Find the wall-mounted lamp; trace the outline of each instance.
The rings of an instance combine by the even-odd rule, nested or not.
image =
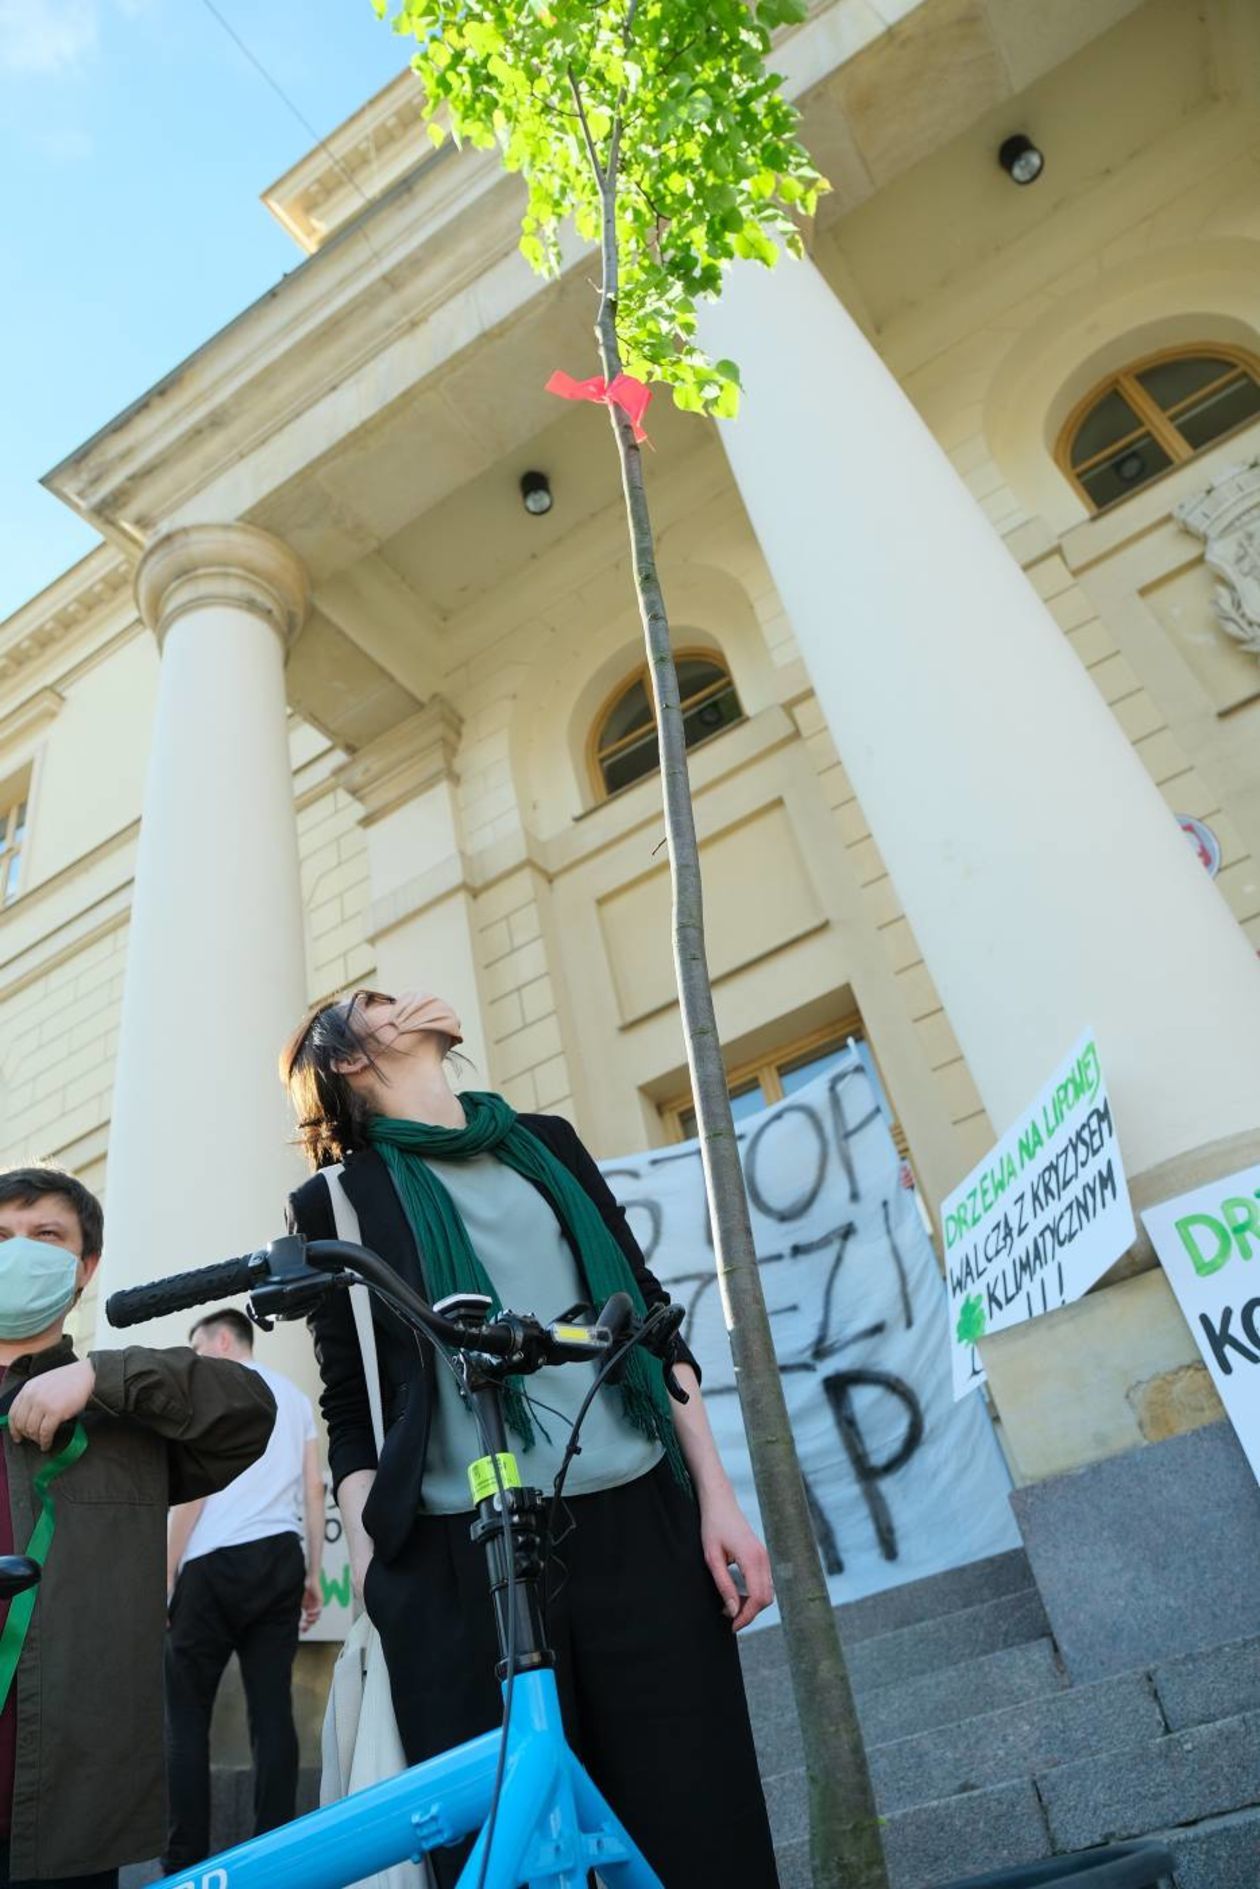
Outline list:
[[[1024,134],[1014,134],[1003,141],[998,153],[998,161],[1015,184],[1023,186],[1033,183],[1042,174],[1045,163],[1044,153]]]
[[[520,486],[523,504],[527,512],[534,516],[543,516],[552,509],[553,496],[547,475],[541,471],[531,470],[521,475]]]

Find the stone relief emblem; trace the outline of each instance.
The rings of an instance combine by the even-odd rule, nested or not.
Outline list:
[[[1174,515],[1183,528],[1205,541],[1205,564],[1222,580],[1214,592],[1213,605],[1222,628],[1245,648],[1260,658],[1260,457],[1244,466],[1229,468],[1199,495],[1176,506]]]

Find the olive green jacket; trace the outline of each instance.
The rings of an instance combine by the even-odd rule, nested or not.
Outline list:
[[[199,1358],[191,1349],[128,1348],[90,1353],[97,1385],[82,1419],[90,1442],[84,1454],[52,1484],[55,1531],[16,1677],[17,1743],[9,1869],[13,1879],[76,1876],[158,1856],[165,1843],[163,1660],[166,1614],[167,1506],[207,1495],[225,1486],[264,1451],[275,1421],[275,1402],[259,1373],[227,1360]],[[3,1433],[15,1551],[23,1552],[35,1521],[31,1480],[45,1457],[35,1444],[14,1441]],[[75,1361],[72,1344],[65,1338],[55,1348],[19,1359],[0,1374],[0,1400],[6,1404],[25,1378]]]

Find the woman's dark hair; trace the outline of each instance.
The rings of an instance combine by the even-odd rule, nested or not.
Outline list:
[[[287,1041],[279,1057],[279,1072],[295,1114],[299,1141],[313,1170],[343,1161],[349,1154],[366,1145],[366,1125],[371,1112],[336,1065],[363,1057],[375,1071],[374,1034],[364,1023],[356,998],[367,993],[360,993],[316,1007]],[[452,1053],[452,1040],[444,1037],[444,1058]]]

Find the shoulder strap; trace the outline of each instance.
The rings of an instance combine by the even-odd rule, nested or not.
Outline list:
[[[350,1302],[360,1349],[378,1459],[384,1439],[383,1407],[375,1330],[369,1292],[366,1286],[357,1283],[349,1289]],[[341,1163],[322,1169],[330,1197],[338,1239],[355,1244],[362,1244],[362,1233],[357,1213],[344,1187]]]

